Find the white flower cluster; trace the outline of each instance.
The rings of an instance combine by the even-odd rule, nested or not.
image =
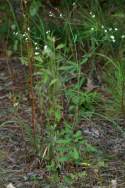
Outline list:
[[[54,17],[55,16],[52,11],[49,11],[49,17]]]
[[[19,34],[19,33],[14,31],[13,34],[14,36],[18,36]]]
[[[105,25],[101,25],[101,29],[99,25],[98,29],[103,31],[106,39],[108,39],[112,42],[114,43],[117,41],[115,40],[119,38],[120,30],[116,27],[108,27],[110,28],[103,26]],[[94,26],[89,29],[93,32],[97,31],[97,27],[96,27],[93,25]],[[92,18],[96,18],[96,16],[92,11],[90,12],[89,13]],[[123,39],[125,39],[125,34],[121,34],[120,38]]]
[[[110,38],[114,44],[116,41],[115,36],[114,35],[110,35]]]
[[[99,30],[102,30],[104,33],[105,39],[109,39],[111,42],[115,43],[116,41],[119,37],[120,30],[116,27],[108,27],[110,28],[103,26],[105,25],[101,25],[101,28],[99,25]],[[92,28],[91,26],[90,30],[93,32],[97,31],[97,29],[98,28],[94,27],[94,24]],[[90,14],[92,18],[95,18],[96,17],[95,14],[94,15],[91,11],[89,14]],[[125,34],[121,34],[120,38],[123,39],[125,39]]]
[[[50,47],[49,49],[48,45],[44,45],[43,50],[43,55],[48,55],[46,56],[50,57],[52,53]]]
[[[38,56],[40,54],[39,49],[38,43],[36,42],[34,43],[35,49],[35,53],[34,51],[35,56]]]
[[[107,34],[107,38],[108,36],[110,40],[114,43],[116,42],[116,39],[118,35],[116,32],[120,30],[116,27],[105,28],[103,24],[101,27],[102,30],[103,28],[104,33]],[[124,39],[125,37],[124,33],[122,36],[121,34],[121,39]]]
[[[47,30],[46,33],[47,35],[50,34],[50,30]]]
[[[94,18],[96,17],[95,14],[94,15],[91,11],[90,14],[93,19]]]
[[[55,14],[51,11],[49,11],[49,17],[55,17]],[[60,13],[59,16],[61,18],[63,18],[64,17],[62,13]]]
[[[104,24],[103,26],[102,24],[101,29],[103,29],[105,33],[109,32],[113,32],[118,31],[118,28],[117,27],[113,28],[112,27],[108,28],[105,28]]]
[[[29,34],[26,32],[24,32],[24,34],[22,34],[23,37],[27,42],[29,38]]]
[[[19,37],[27,41],[28,41],[29,37],[29,33],[30,29],[28,26],[27,31],[23,32],[25,33],[21,33],[14,31],[13,30],[13,34],[15,37]]]
[[[49,46],[45,44],[43,48],[43,51],[42,52],[44,56],[45,54],[49,56],[51,55],[51,51],[49,47],[47,47]],[[39,56],[40,54],[40,50],[39,46],[37,42],[35,42],[34,45],[35,53],[34,51],[35,56]]]

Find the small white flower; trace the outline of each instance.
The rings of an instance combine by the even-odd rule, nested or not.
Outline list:
[[[64,14],[60,13],[60,17],[63,17],[63,15]]]
[[[76,2],[73,2],[72,5],[75,6],[76,6]]]
[[[26,32],[23,33],[26,35],[28,35],[28,33]]]
[[[49,15],[51,18],[53,15],[53,14],[50,10]]]
[[[26,34],[25,33],[21,36],[26,37]]]
[[[95,18],[95,15],[93,13],[92,18]]]
[[[37,45],[37,42],[33,43],[36,45]]]
[[[13,35],[17,36],[19,33],[17,32],[13,32]]]
[[[16,107],[20,104],[17,102],[12,105],[15,107]]]
[[[95,14],[94,14],[91,12],[88,13],[90,14],[92,18],[95,18]]]
[[[102,25],[101,28],[104,29],[104,25]]]
[[[112,34],[110,37],[113,41],[115,38]]]
[[[107,29],[105,29],[104,32],[107,33]]]
[[[113,39],[112,42],[115,43],[116,41],[117,40]]]
[[[27,30],[30,31],[30,28],[28,26]]]
[[[25,40],[27,41],[28,39],[26,36]]]
[[[36,57],[38,54],[39,56],[39,52],[35,52]]]
[[[94,28],[92,26],[91,31],[94,31]]]
[[[47,50],[48,46],[46,44],[44,47],[44,50]]]
[[[36,45],[35,49],[38,50],[39,49]]]
[[[112,28],[109,28],[109,31],[112,31]]]
[[[118,28],[114,28],[115,31],[118,31]]]
[[[46,34],[50,33],[50,30],[49,30],[45,32],[47,33]]]
[[[124,39],[125,37],[125,35],[122,35],[121,38]]]

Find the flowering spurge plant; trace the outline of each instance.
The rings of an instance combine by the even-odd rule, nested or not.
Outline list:
[[[103,25],[102,24],[101,28],[104,34],[104,36],[105,40],[106,40],[113,43],[118,43],[122,41],[123,41],[124,37],[125,39],[125,34],[120,30],[116,27],[106,27]]]
[[[125,36],[124,29],[122,29],[114,22],[110,22],[109,19],[106,23],[106,19],[108,19],[104,17],[103,12],[101,16],[95,9],[95,11],[91,10],[93,11],[84,11],[84,15],[83,13],[81,16],[84,21],[80,20],[79,23],[79,33],[77,34],[78,38],[77,40],[78,42],[80,37],[82,39],[80,40],[86,41],[90,44],[90,48],[92,45],[92,48],[97,47],[101,46],[100,45],[112,47],[121,46],[121,42],[122,44],[124,41]],[[72,34],[75,35],[75,33]],[[78,31],[78,28],[77,29]]]
[[[35,75],[39,78],[37,82],[35,88],[39,99],[39,103],[42,113],[43,111],[46,115],[47,120],[51,120],[60,121],[62,115],[61,114],[62,107],[60,102],[60,96],[62,92],[62,83],[59,71],[60,62],[62,61],[62,57],[60,52],[64,47],[64,45],[63,44],[55,45],[56,39],[55,37],[47,33],[47,39],[46,43],[39,53],[35,54],[35,58],[36,63],[35,65],[37,72],[36,70]]]

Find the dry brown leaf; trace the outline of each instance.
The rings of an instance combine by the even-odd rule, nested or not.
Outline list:
[[[98,87],[92,83],[94,82],[89,78],[87,80],[86,89],[85,87],[86,91],[88,91],[89,92]]]

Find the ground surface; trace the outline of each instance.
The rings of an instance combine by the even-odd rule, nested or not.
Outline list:
[[[30,103],[28,99],[27,88],[27,68],[21,65],[15,60],[9,61],[2,59],[4,60],[0,60],[0,188],[4,187],[11,182],[17,188],[24,188],[33,187],[37,188],[41,187],[52,188],[56,187],[59,188],[62,186],[58,184],[50,185],[46,180],[47,174],[44,169],[38,169],[35,164],[35,159],[27,161],[29,150],[29,148],[27,153],[27,149],[19,123],[16,119],[28,121],[26,122],[30,124],[31,118],[31,110]],[[80,128],[82,130],[83,134],[88,140],[91,143],[96,146],[99,150],[103,152],[102,158],[99,160],[101,161],[100,168],[96,166],[88,167],[87,172],[87,178],[83,180],[79,179],[74,185],[70,186],[63,186],[66,187],[82,187],[80,188],[109,187],[111,184],[112,180],[116,180],[118,188],[125,188],[125,133],[123,132],[124,126],[124,120],[119,120],[119,126],[106,120],[96,119],[94,120],[88,120],[81,123]],[[102,164],[106,161],[106,165]],[[63,173],[59,175],[63,177]],[[82,171],[86,170],[84,168]],[[39,181],[34,181],[34,179]]]

